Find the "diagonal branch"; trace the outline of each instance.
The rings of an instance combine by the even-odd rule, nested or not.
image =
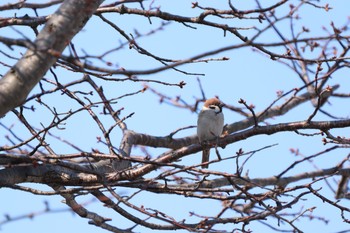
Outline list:
[[[0,116],[2,116],[12,109],[22,104],[30,92],[41,79],[49,69],[57,60],[70,40],[78,33],[98,7],[104,0],[66,0],[60,7],[50,18],[43,29],[37,37],[32,48],[27,50],[23,57],[10,69],[0,81]]]

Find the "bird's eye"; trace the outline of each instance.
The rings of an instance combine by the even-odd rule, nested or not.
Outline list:
[[[214,109],[215,111],[216,107],[217,106],[210,105],[209,107],[210,109]]]

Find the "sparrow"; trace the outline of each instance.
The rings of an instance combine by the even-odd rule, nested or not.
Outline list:
[[[219,138],[222,133],[224,124],[224,116],[221,108],[225,105],[218,99],[216,98],[212,98],[206,100],[203,107],[198,116],[197,125],[197,135],[200,142],[204,148],[202,153],[202,163],[209,162],[210,148],[205,148],[208,141],[214,140]],[[208,168],[208,164],[204,164],[201,168]]]

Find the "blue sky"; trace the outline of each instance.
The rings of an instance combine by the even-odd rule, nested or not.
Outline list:
[[[172,97],[180,96],[189,103],[193,103],[201,95],[197,80],[199,76],[207,97],[218,95],[224,102],[239,107],[238,101],[241,97],[249,104],[254,104],[257,112],[262,111],[277,98],[276,92],[281,90],[285,92],[303,85],[294,72],[284,65],[248,48],[244,48],[214,55],[210,58],[229,57],[229,61],[217,61],[184,65],[178,68],[187,72],[201,73],[206,75],[187,75],[171,70],[139,78],[162,80],[166,82],[175,83],[186,81],[184,89],[156,84],[148,84],[153,88]],[[284,170],[292,162],[298,159],[290,152],[290,148],[299,148],[304,155],[311,155],[332,146],[322,146],[321,137],[302,137],[289,132],[270,136],[258,136],[232,144],[220,152],[223,157],[233,156],[240,147],[245,151],[256,150],[268,145],[278,144],[258,153],[246,163],[244,172],[248,172],[251,178],[273,176]],[[196,25],[197,29],[192,29],[177,23],[172,22],[157,34],[137,40],[142,47],[159,56],[174,59],[182,59],[230,45],[240,43],[236,38],[229,34],[225,37],[221,30]],[[159,104],[159,98],[150,91],[119,100],[118,107],[124,107],[122,116],[135,113],[126,123],[131,130],[157,136],[164,136],[179,128],[196,124],[197,114],[164,104]],[[88,233],[107,232],[88,224],[86,220],[66,211],[62,213],[49,213],[3,225],[0,230],[4,232],[19,232],[25,230],[29,232],[49,232],[76,231]],[[188,218],[189,210],[204,214],[209,211],[220,212],[221,204],[215,201],[205,202],[191,198],[152,194],[146,194],[134,199],[134,204],[160,209],[178,218]],[[61,201],[62,197],[40,196],[2,188],[0,192],[0,215],[8,214],[13,217],[45,209],[44,201],[48,201],[51,208],[58,211],[68,209]],[[102,23],[101,19],[93,17],[84,29],[72,40],[79,54],[83,55],[82,48],[89,54],[98,55],[119,45],[120,41],[126,41],[119,34]],[[323,27],[330,29],[331,20],[338,28],[348,21],[348,3],[344,0],[340,0],[329,3],[334,9],[326,13],[309,5],[299,12],[301,19],[294,24],[296,28],[305,25],[311,30],[310,34],[317,36],[327,35]],[[54,130],[53,133],[73,142],[79,147],[87,151],[96,148],[107,153],[107,149],[95,139],[102,134],[86,113],[82,113],[70,118],[65,126],[66,130]],[[338,210],[323,204],[309,194],[307,201],[301,201],[295,210],[306,209],[317,206],[313,213],[317,216],[325,216],[331,221],[328,225],[316,220],[295,222],[308,233],[316,229],[320,232],[333,232],[350,229],[350,226],[342,222]],[[114,68],[139,69],[145,70],[162,66],[159,62],[126,48],[105,57]],[[135,27],[141,34],[160,27],[161,21],[152,18],[152,25],[145,17],[128,15],[104,14],[128,34],[134,33]],[[197,16],[200,10],[191,8],[190,1],[154,1],[153,6],[161,6],[161,10],[188,16]],[[143,83],[125,82],[112,83],[100,82],[109,98],[116,97],[142,89]],[[313,110],[310,103],[305,103],[284,116],[268,120],[269,124],[306,120]],[[319,168],[327,168],[335,165],[348,154],[348,149],[344,148],[314,161]],[[49,103],[53,103],[60,113],[76,107],[67,97],[57,93],[44,98]],[[38,105],[37,114],[28,114],[28,119],[38,127],[49,124],[52,119],[46,110]],[[348,77],[349,71],[344,69],[334,75],[328,85],[341,84],[340,92],[348,93],[349,87]],[[344,107],[346,100],[336,99],[324,108],[339,116],[349,117],[349,110]],[[93,201],[88,207],[108,217],[112,218],[115,224],[127,224],[119,216]],[[10,112],[1,122],[7,125],[14,124],[13,129],[24,139],[30,136]],[[0,28],[0,35],[19,38],[22,36],[15,30],[21,30],[28,38],[33,38],[33,32],[19,27],[14,29]],[[81,74],[75,74],[56,67],[55,71],[63,83],[82,78]],[[47,138],[57,153],[72,153],[76,151],[53,138]],[[224,110],[226,123],[231,123],[245,119],[236,113]],[[234,161],[212,165],[210,169],[231,172]],[[204,6],[213,6],[226,9],[227,1],[209,1],[197,1]],[[290,175],[315,170],[312,164],[302,163]],[[199,163],[200,155],[196,154],[182,159],[179,164],[192,164]],[[249,28],[256,25],[255,21],[245,23],[239,20],[228,20],[230,24]],[[236,1],[237,8],[244,9],[257,5],[252,1]],[[261,38],[261,42],[280,41],[275,33],[268,33]],[[252,223],[250,229],[260,232],[267,229],[262,224]],[[118,144],[122,135],[117,129],[112,132],[111,137]],[[280,27],[285,36],[290,37],[289,25],[281,23]],[[195,134],[195,128],[179,132],[178,137]],[[41,16],[54,12],[55,6],[48,10],[38,11]],[[165,149],[149,149],[153,156],[157,156]],[[330,193],[324,183],[318,182],[315,187],[323,187],[322,192]],[[0,54],[0,60],[13,65],[13,61]],[[4,135],[9,134],[0,129],[0,142],[4,142]],[[320,120],[329,119],[322,114],[318,114],[315,119]],[[122,189],[117,191],[129,194],[136,191]],[[90,202],[92,198],[88,196],[82,198],[82,202]],[[19,16],[26,13],[33,15],[33,11],[19,11]],[[342,136],[346,136],[347,130],[336,130]],[[0,65],[0,71],[3,75],[8,68]],[[78,85],[79,90],[88,90],[86,85]],[[0,44],[0,49],[10,53],[9,49]],[[249,36],[252,31],[246,30],[241,33]],[[135,149],[132,154],[141,155],[140,150]],[[108,125],[113,123],[107,118],[103,121]],[[13,55],[20,58],[19,49]],[[152,232],[140,228],[139,232]],[[289,1],[295,5],[300,1]],[[52,79],[52,75],[48,73],[46,77]],[[40,91],[36,87],[32,93]],[[151,1],[146,1],[145,6],[149,5]],[[343,200],[339,203],[350,204]],[[46,191],[47,187],[39,186]],[[129,7],[136,6],[130,3]]]

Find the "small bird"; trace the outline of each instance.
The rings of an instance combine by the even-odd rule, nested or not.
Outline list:
[[[198,116],[197,125],[197,135],[200,143],[204,146],[210,141],[218,138],[222,134],[224,123],[224,116],[221,108],[225,105],[217,98],[211,98],[206,100],[203,107]],[[204,148],[202,155],[202,163],[209,162],[210,148]],[[201,168],[208,168],[208,164],[204,164]]]

